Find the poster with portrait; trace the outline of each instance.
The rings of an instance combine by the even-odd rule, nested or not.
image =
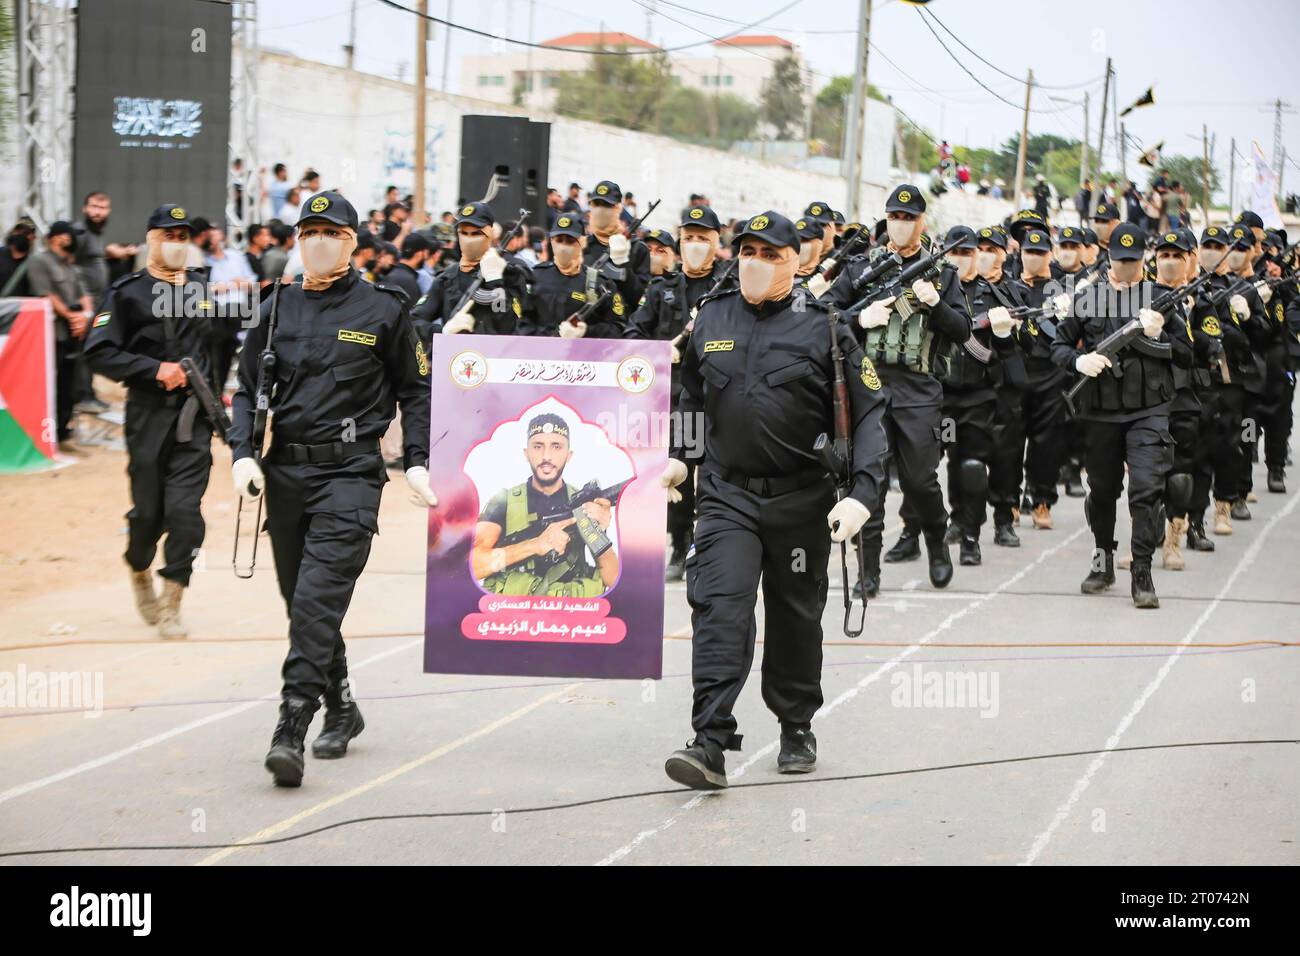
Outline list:
[[[661,674],[664,595],[666,496],[659,482],[671,441],[669,343],[645,341],[438,334],[434,340],[431,371],[432,419],[429,471],[440,504],[431,510],[427,556],[425,672],[567,677],[658,678]]]

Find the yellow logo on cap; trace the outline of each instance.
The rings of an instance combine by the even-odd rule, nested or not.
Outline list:
[[[312,212],[319,213],[325,211],[330,205],[330,200],[323,196],[318,196],[311,202],[309,207]]]
[[[572,220],[566,216],[562,216],[557,221],[557,226],[563,228],[567,228],[571,224]]]
[[[987,238],[992,236],[992,231],[990,228],[986,228],[981,231],[980,236]]]
[[[1245,234],[1242,228],[1238,227],[1238,228],[1234,230],[1232,234],[1234,238],[1242,238]]]
[[[1173,233],[1169,233],[1164,237],[1166,242],[1176,242],[1178,237]]]
[[[1035,232],[1030,234],[1029,241],[1034,242],[1039,242],[1041,239],[1041,235]]]
[[[1126,233],[1120,237],[1120,244],[1124,247],[1131,247],[1134,242],[1134,238],[1132,234],[1128,234]]]
[[[814,204],[809,211],[814,215],[820,215],[823,211],[822,207],[818,204]]]
[[[863,384],[869,389],[875,391],[880,390],[881,386],[881,382],[877,373],[871,361],[868,357],[864,356],[862,360],[860,377]]]
[[[701,219],[703,216],[703,208],[697,207],[690,210],[688,214],[689,218],[694,219]]]
[[[474,207],[471,205],[467,205],[461,209],[461,216],[466,217],[472,215],[474,212]]]
[[[185,218],[185,213],[182,207],[176,207],[171,210],[170,214],[173,219],[178,220]]]
[[[759,215],[750,220],[749,229],[755,231],[764,229],[768,227],[770,223],[770,221],[768,217],[764,215]]]
[[[899,202],[905,203],[909,202],[912,197],[908,190],[904,190],[899,193],[897,198]]]
[[[606,184],[601,184],[597,186],[596,191],[598,195],[605,195],[609,192],[609,188]]]
[[[797,229],[801,230],[806,227],[806,221],[802,219],[795,223]]]

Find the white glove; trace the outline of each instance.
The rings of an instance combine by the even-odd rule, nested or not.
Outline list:
[[[611,263],[621,266],[628,262],[630,247],[630,242],[628,238],[620,233],[616,233],[608,239],[608,249]]]
[[[870,517],[870,511],[853,497],[845,497],[836,503],[827,516],[827,523],[831,531],[831,542],[839,543],[855,537]]]
[[[916,297],[927,307],[931,307],[937,304],[940,298],[936,289],[932,283],[926,280],[915,280],[912,285],[911,288]]]
[[[682,357],[680,350],[674,343],[671,347],[671,361],[673,365],[680,364]]]
[[[815,298],[821,298],[830,287],[830,283],[819,273],[812,278],[807,284],[807,288]]]
[[[1008,338],[1016,320],[1011,316],[1007,308],[1000,305],[989,310],[990,327],[994,335],[1000,338]]]
[[[1257,292],[1265,304],[1269,303],[1273,294],[1273,291],[1266,281],[1261,279],[1254,286]]]
[[[669,502],[676,503],[682,501],[682,493],[678,490],[677,486],[684,482],[687,476],[687,469],[685,463],[677,459],[669,459],[660,479],[661,486],[666,489]]]
[[[265,479],[264,474],[257,462],[251,457],[245,457],[234,461],[232,467],[232,480],[234,489],[237,495],[251,500],[257,498],[265,487]]]
[[[1069,315],[1071,304],[1071,296],[1067,293],[1061,293],[1052,299],[1051,305],[1057,318],[1062,319]]]
[[[428,469],[423,466],[416,466],[405,470],[406,481],[413,494],[407,498],[414,505],[421,507],[433,507],[438,505],[438,500],[431,488]]]
[[[1094,378],[1101,374],[1105,369],[1111,367],[1111,363],[1108,358],[1095,352],[1091,352],[1079,356],[1075,362],[1075,367],[1078,372],[1090,378]]]
[[[558,333],[561,338],[570,339],[575,339],[583,337],[587,330],[587,323],[580,321],[575,323],[564,320],[559,323]]]
[[[443,325],[442,331],[446,334],[469,333],[473,331],[475,324],[475,320],[472,314],[467,310],[457,314]]]
[[[1153,339],[1158,338],[1164,326],[1165,318],[1162,313],[1151,309],[1140,309],[1139,318],[1142,324],[1144,336]]]
[[[493,282],[501,279],[505,271],[506,263],[504,259],[494,246],[488,249],[481,259],[479,264],[481,276],[485,282]]]
[[[1076,282],[1075,291],[1085,289],[1094,284],[1096,280],[1095,277],[1090,275],[1077,283]]]
[[[858,321],[862,328],[867,329],[879,327],[887,325],[891,312],[891,306],[895,300],[894,296],[872,302],[859,316]]]
[[[1250,309],[1246,299],[1241,294],[1236,294],[1231,297],[1229,301],[1231,311],[1236,318],[1240,321],[1249,318]]]

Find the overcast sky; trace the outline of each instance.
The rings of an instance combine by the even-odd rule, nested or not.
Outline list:
[[[1106,56],[1113,57],[1120,109],[1154,83],[1156,103],[1126,118],[1128,132],[1147,147],[1164,140],[1166,152],[1200,156],[1202,123],[1214,138],[1213,158],[1226,176],[1230,138],[1244,155],[1256,139],[1272,160],[1275,99],[1292,96],[1300,107],[1300,5],[1262,0],[1092,0],[1071,4],[1038,0],[933,0],[928,8],[974,52],[1016,77],[1033,68],[1036,82],[1060,88],[1034,89],[1030,132],[1079,136],[1083,108],[1050,97],[1082,100],[1085,89],[1092,92],[1090,139],[1095,145]],[[816,87],[853,69],[857,0],[757,0],[753,3],[628,0],[546,0],[429,0],[430,14],[499,35],[537,42],[573,31],[603,29],[647,36],[648,7],[656,7],[649,38],[667,47],[701,43],[694,51],[707,56],[711,37],[737,32],[776,33],[798,43],[816,74]],[[1018,133],[1025,85],[996,72],[937,26],[938,35],[975,76],[1014,107],[981,88],[941,47],[916,9],[898,0],[875,0],[869,78],[917,122],[949,142],[988,147]],[[263,0],[259,3],[262,46],[341,64],[352,3],[357,5],[357,68],[393,76],[402,61],[409,79],[414,61],[414,17],[370,0],[317,0],[312,18],[302,0]],[[1283,142],[1290,158],[1283,174],[1287,191],[1300,191],[1300,115],[1286,115]],[[448,87],[458,93],[458,61],[462,55],[491,53],[491,40],[452,30]],[[442,71],[444,28],[436,26],[430,52],[430,85],[437,88]],[[1107,166],[1115,166],[1113,123],[1107,120]],[[1131,151],[1127,162],[1134,175],[1136,155]],[[417,0],[398,0],[413,9]]]

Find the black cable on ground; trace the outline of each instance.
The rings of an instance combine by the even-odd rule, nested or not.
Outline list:
[[[244,843],[184,844],[52,848],[0,852],[0,859],[71,853],[212,850],[254,848],[292,842],[333,830],[364,823],[400,820],[494,817],[499,814],[511,815],[545,813],[665,795],[684,796],[696,791],[674,788],[611,795],[568,802],[510,809],[475,810],[375,815],[346,819],[291,835]],[[747,782],[729,786],[729,790],[749,789],[864,780],[954,770],[988,767],[1044,760],[1117,753],[1197,748],[1285,744],[1300,745],[1300,739],[1262,739],[1258,740],[1212,741],[1136,746],[1033,755],[899,770],[817,777],[809,776]]]

